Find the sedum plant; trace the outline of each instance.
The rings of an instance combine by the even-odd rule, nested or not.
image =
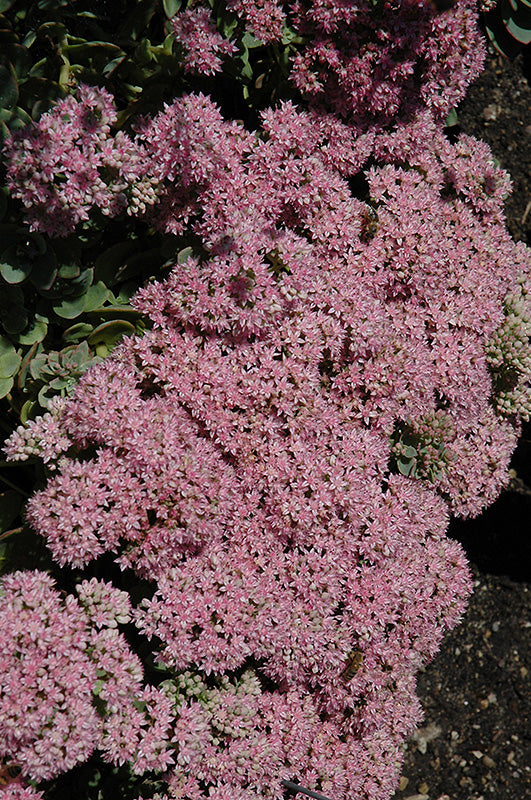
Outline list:
[[[295,6],[237,0],[220,9],[198,4],[170,16],[186,81],[230,75],[251,111],[240,121],[194,84],[124,132],[109,90],[84,86],[43,115],[35,128],[10,137],[6,149],[10,192],[24,202],[35,235],[69,238],[91,219],[129,217],[185,245],[167,277],[147,283],[130,302],[146,328],[125,338],[100,362],[83,371],[74,348],[67,357],[36,355],[34,381],[46,377],[47,412],[9,436],[4,452],[13,463],[41,459],[48,478],[27,503],[26,519],[48,545],[58,582],[40,568],[3,577],[0,628],[7,653],[0,683],[0,757],[21,769],[7,796],[57,800],[69,790],[77,770],[87,769],[83,795],[94,800],[111,791],[88,770],[114,776],[114,793],[126,798],[282,800],[293,783],[332,798],[389,799],[398,783],[403,742],[422,718],[414,678],[464,611],[472,583],[462,547],[445,536],[450,515],[475,516],[496,497],[508,478],[508,463],[529,407],[529,252],[511,240],[504,225],[503,201],[511,185],[485,145],[463,135],[451,142],[444,136],[443,120],[479,67],[481,55],[473,8],[466,2],[441,15],[423,3],[347,5],[302,3]],[[289,89],[281,102],[263,105],[267,70],[253,95],[247,76],[282,55]],[[391,83],[374,69],[378,55],[396,68]],[[84,372],[68,397],[71,368]]]

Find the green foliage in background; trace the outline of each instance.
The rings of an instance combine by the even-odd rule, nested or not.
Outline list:
[[[205,91],[231,115],[254,125],[260,109],[269,106],[280,89],[285,97],[289,58],[297,36],[286,28],[283,46],[266,46],[244,31],[242,23],[219,2],[210,4],[223,32],[239,45],[224,74],[191,77],[183,72],[181,47],[175,43],[168,20],[181,9],[181,0],[93,0],[36,0],[0,0],[0,137],[3,141],[9,132],[28,125],[82,83],[106,87],[114,96],[120,110],[116,129],[130,130],[131,123],[141,115],[154,115],[167,102],[187,91]],[[158,233],[142,220],[97,218],[84,223],[76,234],[60,240],[29,231],[23,220],[21,204],[11,201],[4,186],[0,194],[0,398],[6,398],[11,427],[41,412],[53,394],[68,394],[86,368],[98,358],[106,355],[122,337],[142,330],[143,322],[127,301],[148,278],[164,276],[164,269],[175,262],[177,253],[191,243],[184,239]]]
[[[485,16],[485,28],[491,41],[499,52],[508,57],[514,57],[520,53],[523,47],[531,43],[531,0],[498,0],[497,6]]]

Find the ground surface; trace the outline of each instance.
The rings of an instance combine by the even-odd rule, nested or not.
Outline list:
[[[471,561],[476,587],[463,623],[448,636],[436,660],[419,676],[418,689],[425,712],[425,721],[407,746],[401,784],[394,800],[436,800],[443,792],[453,800],[531,800],[531,495],[524,486],[531,486],[531,426],[527,426],[512,464],[517,472],[510,491],[504,492],[496,504],[478,520],[453,523],[450,533],[463,543]],[[528,58],[510,62],[490,54],[486,71],[472,87],[458,114],[461,131],[488,141],[501,165],[511,173],[515,190],[507,205],[508,227],[514,238],[531,244],[531,77]]]

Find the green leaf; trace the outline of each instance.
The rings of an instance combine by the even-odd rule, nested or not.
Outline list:
[[[80,272],[78,277],[75,278],[70,281],[70,286],[74,289],[76,294],[80,294],[86,292],[92,283],[94,275],[94,271],[93,268],[88,268]]]
[[[126,55],[120,47],[109,42],[97,41],[93,41],[69,45],[63,48],[71,61],[76,63],[83,62],[101,55],[107,56],[112,55],[114,59],[119,56],[124,58]]]
[[[17,336],[18,343],[24,345],[31,345],[43,341],[46,336],[48,329],[47,320],[35,318],[30,324],[29,328],[25,331]]]
[[[6,378],[0,378],[0,398],[4,397],[10,392],[15,380],[11,377]]]
[[[113,286],[116,282],[120,272],[126,268],[128,257],[138,251],[138,242],[130,240],[115,244],[104,251],[95,261],[95,276],[98,280],[102,280],[107,286]]]
[[[531,24],[527,27],[525,16],[530,16],[523,14],[521,15],[515,15],[504,20],[505,27],[511,36],[523,45],[528,45],[531,41]]]
[[[38,28],[37,33],[39,36],[51,38],[55,38],[59,40],[63,39],[68,34],[68,30],[63,23],[51,21],[44,23]]]
[[[186,247],[180,251],[177,255],[177,264],[182,264],[186,261],[193,256],[193,247]]]
[[[88,342],[92,347],[102,344],[106,345],[108,349],[112,349],[124,336],[133,335],[136,331],[134,325],[124,320],[114,320],[99,325],[88,338]]]
[[[23,46],[27,48],[31,47],[33,43],[34,43],[37,37],[37,35],[36,31],[32,28],[26,35],[23,41]]]
[[[23,389],[28,375],[31,371],[33,357],[43,348],[39,343],[35,343],[24,357],[19,370],[17,380],[17,385],[19,389]]]
[[[249,57],[247,48],[245,49],[243,54],[242,54],[240,59],[242,66],[240,69],[240,75],[250,80],[253,76],[252,68],[249,62]]]
[[[408,460],[398,459],[397,464],[400,473],[407,477],[414,476],[416,467],[416,462],[413,460]]]
[[[9,117],[6,121],[10,130],[10,131],[21,130],[25,128],[32,123],[32,119],[26,111],[18,106],[10,111]]]
[[[96,314],[100,317],[107,318],[114,318],[119,317],[133,322],[141,319],[142,315],[141,313],[132,307],[127,305],[121,305],[119,306],[109,306],[102,308],[96,308],[92,310],[91,314]]]
[[[86,298],[85,311],[88,312],[92,311],[105,303],[109,295],[109,290],[101,280],[99,282],[90,287],[86,294]]]
[[[25,257],[19,245],[12,245],[4,251],[0,257],[0,273],[6,282],[10,284],[15,284],[23,282],[30,275],[33,265],[31,259]]]
[[[32,400],[27,400],[23,405],[20,411],[20,419],[23,424],[27,423],[33,410],[37,405],[36,401]]]
[[[11,109],[16,105],[19,94],[17,78],[13,68],[0,65],[0,107]]]
[[[256,38],[250,33],[246,32],[242,38],[242,43],[246,48],[251,49],[264,46],[263,42]]]
[[[458,124],[458,119],[457,112],[455,108],[453,108],[449,113],[444,124],[444,127],[453,127]]]
[[[167,18],[170,19],[180,10],[181,4],[180,0],[163,0],[163,7]]]
[[[79,277],[81,271],[79,265],[74,263],[75,264],[64,264],[59,268],[58,275],[59,277],[67,280],[72,279]]]
[[[38,260],[33,269],[30,277],[30,281],[39,292],[47,292],[53,285],[56,279],[58,271],[57,268],[57,259],[54,251],[50,249]]]
[[[80,323],[75,324],[67,329],[63,334],[64,341],[70,343],[76,343],[87,338],[91,334],[94,329],[93,325],[86,323]]]
[[[16,351],[14,345],[6,338],[0,335],[0,378],[8,378],[15,374],[19,367],[21,362],[21,356]]]
[[[20,512],[23,504],[23,497],[19,492],[11,490],[0,493],[0,531],[2,533],[10,528],[14,520],[16,519]]]
[[[127,55],[123,55],[115,58],[108,62],[103,69],[103,75],[107,78],[111,77],[116,70],[127,60]]]
[[[118,39],[122,38],[137,40],[140,35],[145,31],[155,11],[157,0],[140,0],[137,4],[136,8],[130,13],[123,24],[119,29],[117,33]]]
[[[87,294],[83,294],[72,299],[65,299],[53,305],[53,309],[56,315],[65,319],[74,319],[83,313],[85,309],[87,301]]]
[[[489,15],[489,22],[485,24],[485,29],[494,47],[503,55],[509,58],[515,58],[521,51],[522,45],[513,38],[508,32],[500,19],[495,16],[491,16],[492,12]]]

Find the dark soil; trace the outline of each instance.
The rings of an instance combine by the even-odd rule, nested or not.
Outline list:
[[[453,522],[449,533],[463,543],[471,562],[475,580],[473,596],[462,625],[449,634],[437,658],[419,675],[418,690],[425,712],[424,722],[407,746],[400,788],[394,800],[436,800],[443,792],[453,800],[531,800],[531,488],[531,425],[527,425],[513,461],[514,473],[510,487],[488,511],[476,520]],[[500,164],[512,174],[514,191],[506,206],[508,227],[514,239],[531,243],[531,95],[530,52],[512,62],[490,53],[486,70],[470,90],[457,115],[462,132],[487,140]]]

